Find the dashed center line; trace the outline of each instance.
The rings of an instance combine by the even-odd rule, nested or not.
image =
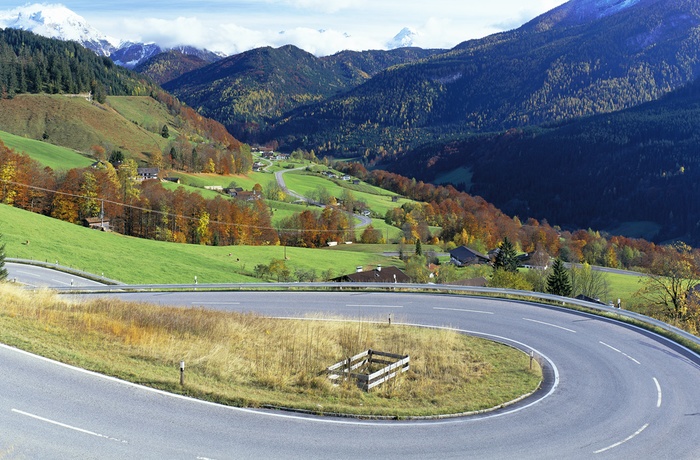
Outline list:
[[[640,362],[629,355],[614,347],[601,341],[599,343],[622,355],[637,364],[641,364]]]
[[[576,331],[571,329],[560,326],[553,324],[536,320],[525,318],[523,318],[523,320],[552,327],[563,330],[573,333],[576,333]]]
[[[398,309],[405,308],[402,306],[383,305],[377,304],[347,304],[346,307],[351,307],[372,308],[389,308]]]
[[[106,439],[112,441],[123,443],[127,443],[127,441],[122,440],[104,435],[80,428],[69,425],[56,421],[49,419],[33,414],[29,413],[16,409],[12,409],[12,412],[32,418],[40,421],[58,426],[89,435],[97,437]]]
[[[655,378],[652,379],[654,380],[657,390],[658,397],[657,400],[657,408],[660,408],[662,404],[662,392],[661,387],[659,381]]]
[[[473,313],[482,314],[493,315],[496,313],[475,310],[463,309],[449,308],[437,307],[432,308],[435,310],[449,311],[462,312]]]
[[[649,425],[648,423],[647,423],[636,432],[632,435],[625,439],[608,447],[599,450],[594,452],[594,454],[599,454],[615,448],[631,440],[643,432]]]
[[[192,302],[192,305],[240,305],[240,302]]]

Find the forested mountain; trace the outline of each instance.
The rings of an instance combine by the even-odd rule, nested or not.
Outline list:
[[[510,215],[530,216],[574,228],[589,227],[612,230],[627,222],[654,222],[659,230],[653,240],[660,241],[677,238],[696,244],[700,243],[700,157],[700,80],[655,101],[625,111],[539,127],[513,129],[497,134],[473,134],[455,142],[430,144],[394,159],[383,167],[427,181],[449,180],[473,194],[482,196]],[[462,169],[462,179],[449,172]]]
[[[206,66],[216,61],[208,60],[201,56],[194,54],[187,54],[177,50],[170,50],[170,51],[159,53],[142,63],[132,69],[137,72],[148,76],[160,85],[162,85],[179,77],[184,74],[188,73]]]
[[[115,65],[109,58],[98,56],[77,43],[45,38],[32,33],[14,29],[0,30],[0,87],[3,99],[22,93],[47,93],[52,94],[65,93],[72,94],[92,92],[97,101],[103,101],[106,95],[146,95],[158,88],[152,83],[135,73],[127,71]]]
[[[388,69],[357,88],[324,101],[301,107],[283,117],[267,135],[293,148],[300,147],[338,156],[364,155],[368,161],[410,149],[422,144],[468,132],[487,132],[621,110],[655,99],[693,80],[700,71],[700,36],[696,33],[700,22],[700,5],[694,0],[640,0],[636,2],[602,2],[598,0],[573,0],[515,30],[463,43],[452,50],[412,64]]]
[[[259,132],[281,118],[284,113],[297,107],[324,100],[347,91],[389,67],[419,60],[438,53],[438,50],[424,50],[416,48],[406,48],[389,51],[342,52],[332,56],[318,58],[294,46],[289,45],[276,49],[268,47],[256,49],[236,55],[183,75],[162,85],[167,89],[204,115],[221,121],[235,136],[250,140],[256,140]],[[153,71],[143,70],[151,76]]]
[[[46,140],[84,152],[101,143],[118,143],[108,148],[121,148],[140,161],[156,153],[160,142],[168,142],[171,128],[173,138],[183,136],[177,145],[189,145],[189,155],[193,148],[190,142],[224,150],[240,151],[241,143],[227,132],[220,123],[204,117],[165,92],[151,80],[137,73],[118,66],[108,58],[99,56],[75,42],[44,38],[29,32],[13,29],[0,30],[0,129],[21,136]],[[160,107],[153,110],[161,115],[149,121],[136,114],[127,114],[129,119],[107,104],[107,96],[142,96]],[[95,103],[82,106],[69,103],[69,98],[51,98],[45,94],[86,95],[90,92]],[[36,97],[18,97],[24,94],[44,94]],[[162,129],[169,124],[168,134]],[[143,111],[150,104],[144,102]],[[155,119],[160,121],[151,127]],[[166,155],[170,152],[158,152]]]

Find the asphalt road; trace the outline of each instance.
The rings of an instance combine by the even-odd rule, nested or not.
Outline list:
[[[104,284],[75,275],[51,269],[30,265],[9,262],[5,264],[8,271],[8,280],[31,287],[47,287],[82,286],[99,286]]]
[[[138,458],[142,459],[379,458],[423,459],[476,458],[568,458],[698,458],[697,434],[700,430],[700,357],[656,335],[596,317],[561,309],[510,301],[421,294],[379,293],[317,293],[281,292],[181,293],[128,293],[120,297],[191,307],[196,306],[224,310],[253,311],[272,316],[293,317],[322,314],[384,321],[393,313],[394,321],[433,326],[448,326],[536,351],[552,363],[551,386],[517,406],[478,416],[437,421],[374,422],[326,417],[310,417],[281,412],[234,409],[177,397],[77,370],[6,348],[0,348],[0,458]]]

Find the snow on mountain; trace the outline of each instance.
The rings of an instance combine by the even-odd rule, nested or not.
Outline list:
[[[386,44],[388,49],[395,49],[414,46],[415,39],[419,36],[418,32],[411,28],[405,27],[390,41]]]
[[[0,29],[9,28],[29,31],[45,37],[69,41],[75,41],[99,55],[111,57],[116,64],[128,68],[132,68],[158,54],[169,50],[152,43],[147,44],[130,42],[123,42],[107,36],[88,24],[86,20],[61,4],[32,4],[10,10],[0,11]],[[217,54],[187,46],[175,48],[186,54],[194,54],[212,62],[221,57]]]
[[[123,42],[119,48],[112,53],[111,58],[117,65],[131,69],[132,69],[141,63],[164,51],[161,47],[153,43],[147,44],[128,42]]]
[[[598,18],[600,18],[612,15],[637,4],[641,0],[581,0],[583,1],[572,2],[575,6],[578,12],[586,16],[592,16]]]
[[[100,55],[109,56],[116,48],[118,41],[103,34],[88,24],[86,20],[61,4],[32,4],[10,10],[0,11],[0,28],[13,28],[32,32],[45,37],[77,42]]]

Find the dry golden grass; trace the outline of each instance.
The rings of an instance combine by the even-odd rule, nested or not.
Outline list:
[[[230,404],[256,407],[270,405],[324,412],[337,412],[369,415],[414,416],[465,412],[497,406],[534,390],[541,380],[541,369],[529,370],[529,359],[522,353],[505,346],[448,331],[376,324],[369,321],[271,319],[253,314],[230,313],[200,309],[184,309],[123,302],[108,298],[84,302],[57,296],[47,291],[30,292],[5,284],[0,286],[0,341],[58,360],[158,388]],[[399,378],[369,393],[363,392],[350,383],[334,387],[323,373],[325,367],[369,348],[411,356],[411,370]],[[179,386],[179,363],[182,359],[186,362],[186,381],[184,387]]]

